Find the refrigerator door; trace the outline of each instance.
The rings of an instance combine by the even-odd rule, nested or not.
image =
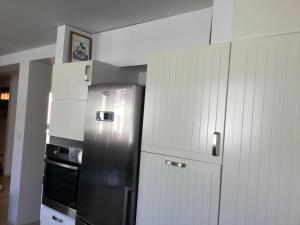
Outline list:
[[[78,216],[79,220],[84,221],[88,224],[99,225],[125,225],[134,224],[136,201],[136,196],[140,150],[142,114],[144,93],[144,88],[137,85],[111,84],[93,86],[89,88],[83,152],[82,170],[80,180],[78,206]]]

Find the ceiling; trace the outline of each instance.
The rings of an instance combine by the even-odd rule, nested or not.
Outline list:
[[[55,43],[56,37],[56,27],[63,24],[70,25],[84,30],[91,33],[95,33],[103,31],[131,25],[145,22],[178,14],[197,10],[211,6],[213,0],[84,0],[12,0],[0,0],[0,55],[19,51],[49,44]]]

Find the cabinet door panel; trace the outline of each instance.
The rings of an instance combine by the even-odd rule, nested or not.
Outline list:
[[[86,109],[86,101],[80,100],[55,99],[54,99],[52,100],[51,107],[49,134],[53,136],[83,141],[84,132],[84,128]]]
[[[224,151],[220,221],[220,225],[248,225],[252,224],[263,225],[300,225],[300,178],[299,174],[300,168],[300,129],[299,125],[300,117],[300,72],[299,68],[300,62],[300,34],[290,34],[258,39],[238,41],[233,43],[232,50],[230,76],[228,94],[226,125],[226,133]]]
[[[52,89],[53,96],[61,98],[76,99],[80,99],[84,100],[87,99],[88,85],[90,84],[91,74],[92,61],[88,61],[84,62],[69,63],[61,64],[55,64],[53,68]],[[85,76],[88,76],[89,81],[85,81]]]
[[[222,143],[224,124],[226,99],[230,44],[224,44],[211,47],[206,47],[194,49],[154,54],[150,58],[148,66],[143,135],[142,146],[143,151],[180,157],[221,164],[222,150],[221,151],[220,157],[212,157],[212,151],[213,135],[215,131],[221,133],[221,143]]]
[[[140,178],[137,215],[137,225],[213,225],[217,225],[218,221],[219,193],[220,183],[220,166],[216,165],[177,158],[164,156],[143,152],[141,158]],[[182,168],[166,164],[166,160],[183,163],[187,166]]]
[[[68,217],[47,207],[43,205],[41,207],[40,221],[41,219],[41,225],[75,225],[75,220]]]

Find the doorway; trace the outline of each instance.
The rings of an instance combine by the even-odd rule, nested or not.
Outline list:
[[[5,145],[6,136],[7,120],[8,116],[9,96],[9,78],[5,78],[7,79],[0,79],[0,175],[3,175],[4,167],[4,161]]]
[[[9,197],[10,185],[10,180],[12,160],[13,147],[14,137],[14,132],[16,109],[16,104],[18,84],[18,75],[19,65],[10,65],[12,66],[1,67],[0,70],[0,187],[1,191],[0,192],[0,224],[5,224],[7,218]]]
[[[8,115],[9,97],[9,78],[3,78],[5,79],[0,79],[0,189],[1,203],[0,210],[4,211],[3,212],[2,214],[7,214],[8,195],[10,194],[8,192],[9,188],[9,176],[5,176],[4,173],[4,166],[5,148],[7,124]],[[4,216],[0,216],[0,224],[3,224],[2,217]]]

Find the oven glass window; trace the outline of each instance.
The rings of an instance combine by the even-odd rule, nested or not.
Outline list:
[[[46,198],[50,199],[65,205],[72,208],[76,209],[77,205],[78,182],[79,178],[79,172],[75,170],[65,168],[48,163],[47,164],[46,173],[45,180],[46,178],[45,186],[45,190],[44,194]]]

